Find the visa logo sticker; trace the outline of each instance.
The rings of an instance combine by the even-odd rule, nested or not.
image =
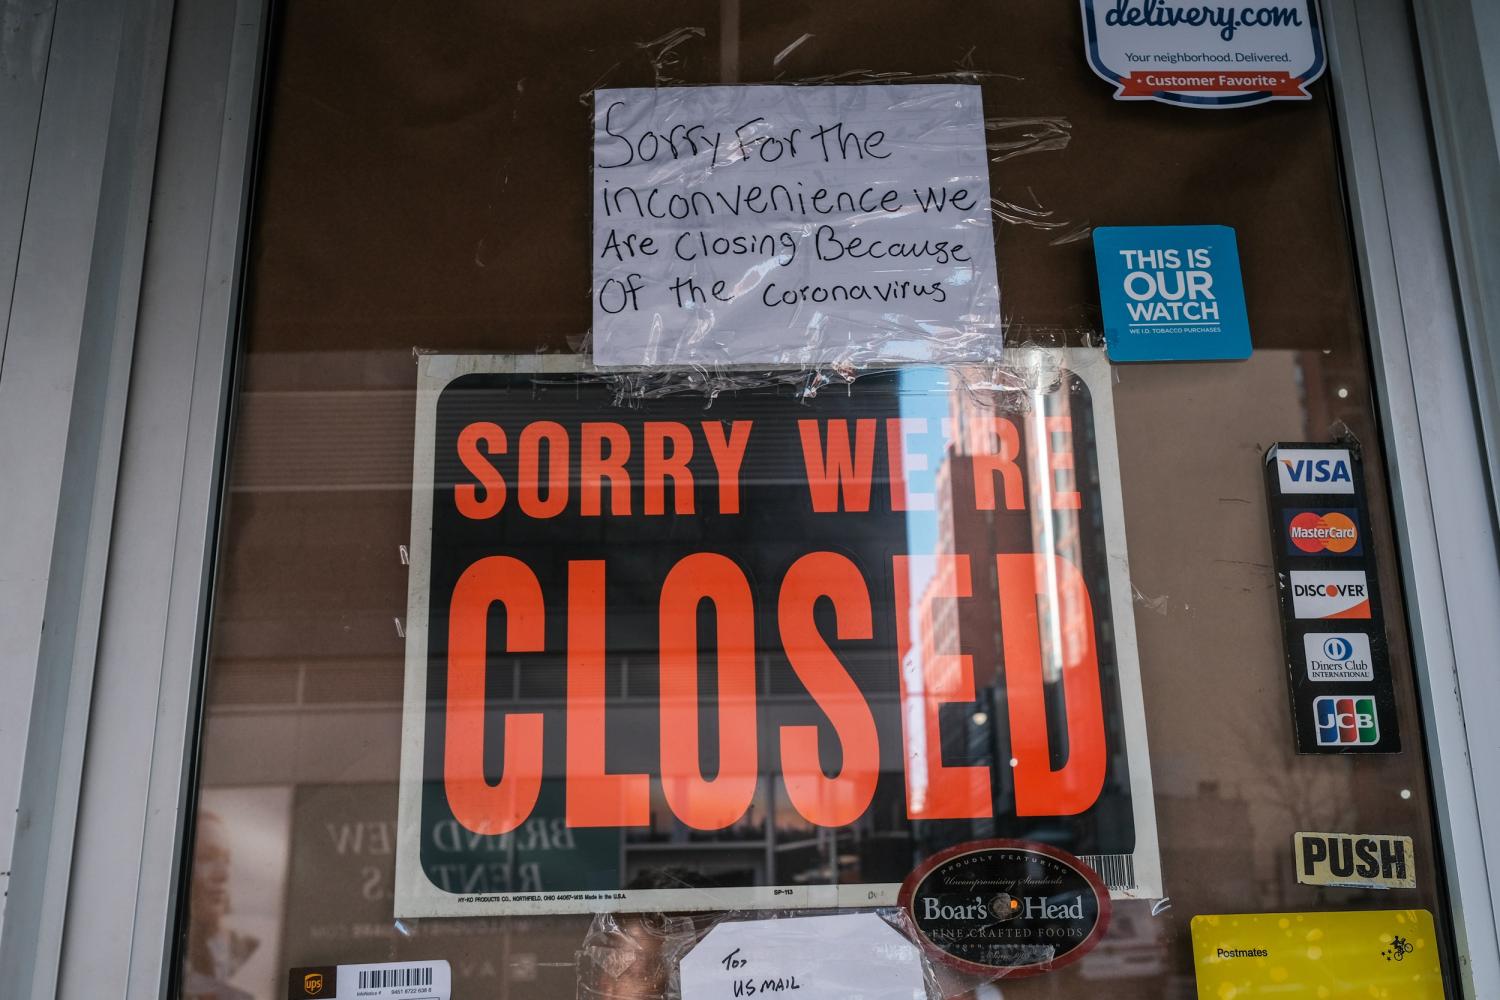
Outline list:
[[[1366,573],[1362,571],[1293,571],[1290,573],[1294,616],[1299,619],[1368,619],[1372,617]]]
[[[1310,681],[1373,681],[1373,662],[1368,635],[1346,631],[1346,633],[1307,633],[1303,638],[1306,673]]]
[[[1380,738],[1377,710],[1373,696],[1318,696],[1313,703],[1317,745],[1322,746],[1358,746],[1378,743]]]
[[[1351,470],[1352,466],[1347,449],[1277,449],[1273,456],[1277,467],[1279,489],[1282,494],[1353,494],[1355,489]]]

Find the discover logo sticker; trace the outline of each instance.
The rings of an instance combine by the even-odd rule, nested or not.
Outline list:
[[[1299,619],[1371,619],[1371,607],[1367,579],[1364,571],[1291,571],[1290,576],[1295,617]]]

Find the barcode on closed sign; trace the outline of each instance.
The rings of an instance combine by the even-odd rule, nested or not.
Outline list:
[[[1078,858],[1093,869],[1110,890],[1135,890],[1138,886],[1135,875],[1132,855],[1089,855]]]
[[[423,986],[428,987],[433,986],[433,969],[429,966],[417,967],[364,970],[359,972],[358,985],[360,989],[367,989]]]

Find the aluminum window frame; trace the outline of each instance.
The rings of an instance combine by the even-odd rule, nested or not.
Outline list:
[[[270,0],[16,0],[40,13],[23,37],[45,51],[43,75],[0,82],[0,98],[17,100],[0,121],[0,176],[28,180],[0,191],[0,268],[15,262],[0,308],[0,456],[37,463],[26,489],[0,487],[0,546],[17,554],[18,571],[0,575],[0,602],[16,597],[1,630],[0,683],[25,697],[23,723],[0,727],[0,760],[23,760],[18,789],[1,773],[0,800],[0,884],[10,879],[0,930],[0,978],[17,998],[164,997],[169,988],[189,812],[224,454],[229,424],[258,98],[265,74]],[[1411,13],[1405,0],[1326,0],[1324,24],[1369,331],[1427,734],[1426,748],[1458,942],[1462,996],[1500,997],[1500,959],[1495,917],[1500,869],[1500,790],[1477,783],[1474,775],[1500,773],[1500,750],[1464,719],[1500,711],[1500,680],[1482,671],[1500,642],[1500,570],[1474,393]]]

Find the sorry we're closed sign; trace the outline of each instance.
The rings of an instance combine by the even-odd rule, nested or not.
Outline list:
[[[675,396],[620,407],[610,382],[574,371],[518,371],[509,359],[426,357],[419,398],[397,913],[407,915],[893,903],[902,878],[932,851],[980,836],[1046,836],[1099,863],[1121,891],[1148,891],[1156,879],[1156,851],[1107,398],[1078,371],[1060,371],[1049,386],[1006,391],[933,368],[874,373],[808,399],[772,385],[717,397]],[[591,865],[554,866],[542,885],[506,865],[539,831],[558,841],[610,831],[619,850]]]

